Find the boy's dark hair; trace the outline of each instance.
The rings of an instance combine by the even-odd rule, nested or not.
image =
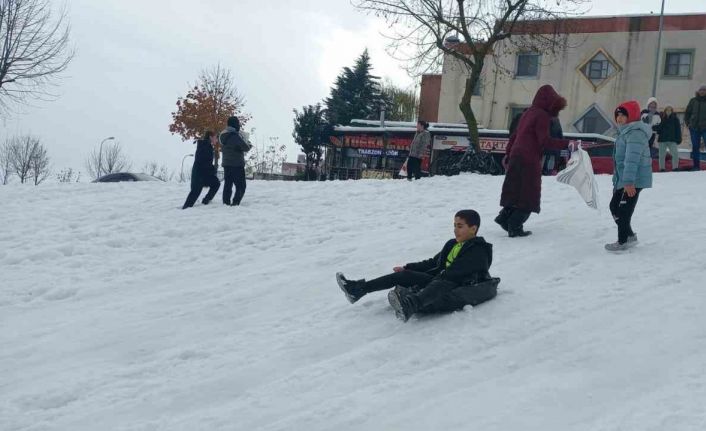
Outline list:
[[[426,131],[429,127],[429,123],[423,120],[418,120],[418,124],[420,124]]]
[[[230,127],[232,127],[238,131],[240,131],[240,127],[241,127],[239,119],[235,116],[230,116],[227,121],[227,125]]]
[[[475,210],[469,209],[459,210],[454,216],[460,218],[465,221],[468,226],[477,226],[479,230],[481,222],[479,214]]]

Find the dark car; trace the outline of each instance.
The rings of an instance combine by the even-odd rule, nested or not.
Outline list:
[[[147,181],[164,181],[148,174],[140,173],[112,173],[103,176],[93,181],[94,183],[99,182],[124,182]]]

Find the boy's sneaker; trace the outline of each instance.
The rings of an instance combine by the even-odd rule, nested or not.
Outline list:
[[[349,302],[352,304],[356,302],[366,294],[365,290],[363,289],[365,282],[364,280],[347,280],[342,273],[338,272],[336,275],[336,279],[338,284],[340,288],[344,293]]]
[[[204,205],[208,205],[209,204],[211,200],[209,199],[204,198],[202,201],[203,206]]]
[[[606,243],[605,248],[607,251],[616,252],[628,250],[631,246],[629,242],[622,243],[622,244],[616,241],[617,242],[607,244]]]
[[[627,243],[629,246],[630,247],[637,245],[638,241],[637,235],[635,234],[627,237]]]
[[[411,316],[417,311],[417,307],[415,298],[405,287],[397,286],[388,292],[388,300],[394,311],[395,311],[396,317],[404,322],[408,321]]]

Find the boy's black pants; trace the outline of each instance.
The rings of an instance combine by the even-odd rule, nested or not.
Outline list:
[[[245,171],[244,166],[237,167],[229,166],[224,166],[224,177],[223,200],[223,204],[228,204],[239,205],[245,193],[246,185]],[[235,196],[232,195],[232,188],[235,184]]]
[[[196,176],[192,176],[191,183],[191,190],[182,208],[188,208],[193,206],[201,193],[203,188],[208,185],[209,189],[204,199],[206,201],[211,201],[220,187],[220,180],[214,175],[208,175],[204,176],[198,175]]]
[[[627,240],[628,236],[635,235],[631,227],[631,220],[641,189],[636,189],[636,193],[633,197],[629,197],[622,188],[614,191],[612,199],[610,203],[610,210],[615,222],[618,227],[618,242],[624,244]]]
[[[414,157],[408,157],[407,164],[407,180],[411,180],[413,176],[417,180],[421,178],[421,159]]]
[[[399,272],[395,272],[366,282],[365,288],[366,293],[393,288],[398,285],[408,288],[417,287],[412,290],[418,298],[420,306],[419,312],[450,311],[454,309],[462,308],[464,304],[456,304],[452,297],[452,292],[458,285],[452,282],[435,278],[433,275],[421,272],[406,270]]]

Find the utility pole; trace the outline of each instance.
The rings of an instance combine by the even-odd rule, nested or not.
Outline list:
[[[654,69],[653,81],[652,86],[652,97],[656,97],[657,82],[658,76],[659,63],[661,47],[663,27],[664,15],[665,0],[662,0],[661,5],[661,9],[659,21],[659,25],[658,38],[655,56]]]

